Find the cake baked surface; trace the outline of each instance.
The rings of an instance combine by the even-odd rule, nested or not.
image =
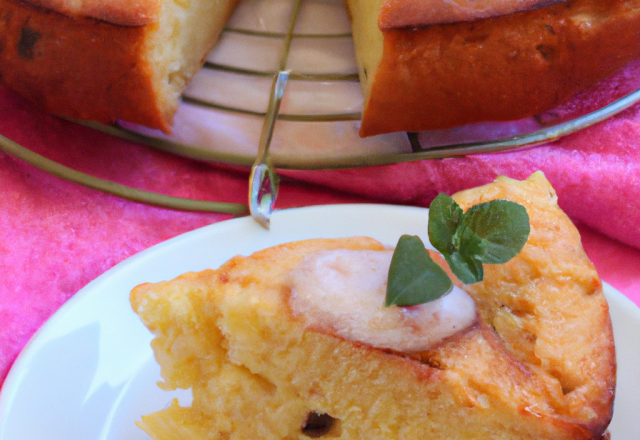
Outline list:
[[[508,199],[526,206],[532,229],[526,245],[516,257],[502,266],[485,266],[485,281],[469,286],[458,284],[475,302],[478,317],[474,324],[428,348],[412,352],[400,352],[345,338],[326,326],[309,325],[292,304],[291,274],[308,257],[333,250],[388,252],[381,243],[369,238],[325,239],[283,244],[245,257],[237,255],[218,269],[186,274],[171,281],[138,286],[131,294],[132,307],[155,336],[152,346],[161,368],[163,389],[192,388],[192,407],[181,407],[177,402],[157,413],[143,416],[139,424],[153,439],[304,439],[309,437],[403,439],[602,439],[611,418],[615,385],[615,357],[610,318],[598,275],[582,249],[578,232],[558,207],[554,191],[540,173],[523,182],[502,178],[487,186],[459,193],[453,197],[465,210],[474,204],[496,199]]]
[[[345,0],[352,22],[360,80],[365,97],[360,135],[365,136],[397,131],[413,132],[445,128],[486,121],[510,121],[539,114],[551,109],[640,56],[640,2],[633,0],[574,0],[540,8],[481,19],[429,26],[393,27],[382,28],[380,21],[386,16],[386,0]]]
[[[238,0],[196,0],[185,2],[166,0],[145,0],[133,3],[121,0],[75,2],[68,0],[35,0],[31,2],[16,0],[0,0],[0,82],[50,112],[64,117],[97,121],[108,124],[124,120],[169,132],[184,87],[202,65]]]
[[[510,121],[546,112],[640,56],[640,35],[635,31],[640,24],[640,0],[496,0],[481,2],[434,0],[345,0],[352,24],[360,80],[365,97],[360,134],[364,137],[383,133],[447,128],[483,121]],[[192,1],[144,0],[132,3],[121,0],[100,1],[44,0],[0,0],[0,82],[48,111],[65,117],[111,123],[122,120],[169,132],[183,89],[209,53],[238,0],[196,0]]]
[[[471,0],[465,0],[453,2],[446,0],[432,0],[428,2],[417,0],[381,0],[378,22],[379,28],[383,30],[414,26],[427,26],[436,24],[453,23],[464,21],[472,21],[489,17],[500,16],[547,6],[565,1],[566,0],[492,0],[479,2]]]

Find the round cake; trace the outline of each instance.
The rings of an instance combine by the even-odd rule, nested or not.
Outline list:
[[[640,56],[640,0],[571,0],[562,2],[539,0],[494,0],[488,3],[402,0],[347,0],[364,103],[360,136],[368,136],[385,133],[446,128],[483,121],[511,121],[548,111]],[[109,124],[121,120],[169,132],[183,90],[206,58],[238,0],[203,0],[185,1],[145,0],[132,5],[121,0],[75,2],[70,0],[0,0],[0,82],[48,111],[69,118],[92,120]]]

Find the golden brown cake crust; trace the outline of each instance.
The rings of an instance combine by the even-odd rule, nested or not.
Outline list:
[[[382,0],[378,22],[381,29],[385,30],[393,28],[412,26],[423,26],[435,24],[452,23],[463,21],[470,21],[509,14],[538,8],[562,2],[567,0],[492,0],[488,1],[460,0],[456,1],[444,0],[433,0],[426,2],[422,0]]]
[[[417,131],[446,128],[483,121],[506,121],[531,116],[550,109],[616,70],[640,55],[640,0],[573,0],[569,2],[530,11],[476,21],[419,28],[393,29],[385,30],[382,60],[376,72],[368,101],[364,110],[360,135],[366,136],[395,131]]]
[[[574,422],[598,439],[603,436],[612,416],[616,379],[615,349],[608,305],[603,295],[601,281],[594,267],[583,250],[579,233],[570,220],[558,206],[555,192],[542,173],[538,172],[522,183],[500,176],[494,183],[455,194],[454,198],[465,211],[473,205],[495,199],[507,199],[525,205],[530,218],[531,232],[524,249],[512,260],[502,265],[484,265],[485,278],[482,282],[465,286],[465,290],[475,299],[484,322],[492,327],[506,349],[515,359],[528,365],[532,372],[548,384],[555,382],[556,389],[550,395],[550,404],[559,415]]]
[[[72,118],[93,120],[109,124],[120,119],[168,131],[173,111],[161,108],[155,96],[152,84],[152,71],[142,56],[146,34],[153,31],[154,24],[134,27],[116,25],[89,18],[68,16],[36,7],[14,0],[0,0],[0,81],[48,112]]]
[[[376,240],[362,238],[302,241],[269,248],[247,257],[236,256],[218,269],[186,274],[172,281],[138,286],[131,294],[132,307],[156,337],[151,344],[162,369],[165,390],[191,386],[194,398],[191,408],[172,407],[144,417],[140,426],[156,439],[197,438],[244,440],[259,438],[287,439],[305,438],[300,430],[309,411],[328,414],[337,419],[336,430],[327,437],[381,439],[431,438],[435,439],[600,440],[610,419],[615,385],[615,358],[610,321],[599,278],[582,249],[577,231],[558,207],[554,191],[540,173],[521,183],[507,179],[453,196],[464,207],[501,197],[523,203],[531,217],[532,233],[522,252],[506,265],[486,266],[484,282],[464,288],[476,301],[481,321],[475,326],[422,353],[394,353],[305,328],[304,319],[293,315],[289,307],[288,273],[307,255],[326,249],[385,249]]]
[[[80,16],[97,19],[120,25],[135,26],[149,24],[157,21],[161,5],[161,0],[83,0],[79,1],[69,0],[25,0],[25,2],[34,6],[40,7],[71,16]]]

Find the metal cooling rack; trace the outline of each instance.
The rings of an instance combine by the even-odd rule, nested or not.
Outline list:
[[[362,100],[348,22],[342,0],[243,0],[224,30],[219,42],[184,94],[171,136],[124,122],[117,126],[75,121],[113,135],[191,158],[253,167],[250,187],[249,205],[255,218],[266,226],[277,195],[277,175],[274,168],[303,169],[330,169],[376,165],[495,152],[525,147],[547,142],[597,123],[629,107],[640,100],[640,84],[630,84],[628,90],[610,104],[578,114],[567,112],[561,117],[554,111],[525,120],[506,123],[478,124],[460,129],[418,133],[398,133],[362,139],[357,136]],[[87,186],[141,202],[179,209],[211,211],[240,215],[248,209],[245,205],[224,204],[169,197],[137,190],[82,174],[42,157],[0,136],[0,148],[51,173]]]

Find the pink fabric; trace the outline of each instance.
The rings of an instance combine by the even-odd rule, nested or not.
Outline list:
[[[583,246],[587,254],[596,267],[602,279],[607,282],[630,298],[636,305],[640,306],[640,252],[639,250],[612,240],[583,225],[577,225],[581,234]]]
[[[629,245],[640,248],[640,107],[639,104],[606,121],[552,143],[533,148],[496,154],[478,155],[462,158],[403,163],[390,166],[318,172],[290,172],[286,174],[303,180],[388,201],[427,206],[439,191],[450,193],[489,182],[499,175],[522,179],[539,170],[543,171],[558,193],[560,206],[576,221],[583,223],[606,235]],[[606,80],[596,85],[543,117],[563,120],[601,108],[614,97],[619,98],[640,87],[640,58]]]
[[[637,156],[639,108],[635,108],[616,119],[554,144],[519,152],[351,170],[314,172],[286,172],[295,179],[284,179],[277,208],[318,204],[356,202],[388,202],[427,206],[438,191],[450,192],[490,181],[499,174],[522,178],[541,168],[557,188],[562,207],[585,226],[580,226],[586,249],[603,277],[640,305],[640,251],[634,247],[640,247],[640,194]],[[4,379],[12,362],[29,338],[50,315],[87,283],[112,266],[143,249],[184,232],[229,218],[225,215],[180,212],[138,204],[100,193],[52,176],[0,152],[0,384]],[[37,152],[81,171],[136,187],[178,196],[244,203],[247,196],[247,171],[192,161],[111,137],[39,112],[11,93],[0,88],[0,133]]]
[[[470,156],[462,158],[400,163],[395,165],[331,171],[292,171],[285,174],[310,182],[378,198],[386,201],[427,206],[438,192],[450,193],[491,182],[500,174],[521,180],[541,169],[559,194],[559,205],[574,219],[626,244],[640,248],[640,106],[636,106],[610,120],[550,144],[511,152]]]

